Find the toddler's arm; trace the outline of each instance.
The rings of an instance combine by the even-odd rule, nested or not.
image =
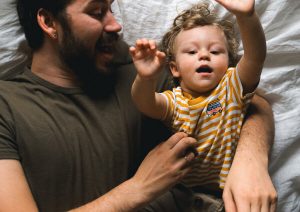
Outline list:
[[[158,119],[162,119],[166,111],[166,101],[164,97],[155,92],[157,81],[160,73],[163,67],[165,58],[165,54],[157,49],[156,42],[152,40],[142,39],[138,39],[136,43],[135,47],[130,47],[130,52],[137,70],[137,75],[132,87],[131,91],[133,100],[141,112],[152,118]]]
[[[255,0],[216,0],[236,16],[243,44],[244,54],[239,62],[237,66],[238,68],[239,76],[243,85],[244,93],[248,93],[254,91],[259,81],[264,62],[266,55],[266,43],[264,33],[259,19],[255,11]]]

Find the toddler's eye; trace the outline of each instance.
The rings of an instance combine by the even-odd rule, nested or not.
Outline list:
[[[211,54],[217,55],[221,52],[218,51],[211,51]]]
[[[198,53],[196,51],[192,50],[188,51],[189,52],[187,53],[192,55]]]

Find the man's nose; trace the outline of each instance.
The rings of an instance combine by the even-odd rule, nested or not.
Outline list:
[[[108,11],[106,15],[103,20],[104,30],[107,32],[119,32],[122,28],[122,27],[117,21],[113,15],[111,11]]]

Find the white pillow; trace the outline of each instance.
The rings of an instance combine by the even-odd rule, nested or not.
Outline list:
[[[29,48],[26,41],[25,42],[25,37],[18,20],[16,9],[16,0],[2,0],[0,3],[0,64],[0,79],[4,79],[20,71],[23,66],[29,62],[30,49]]]
[[[165,32],[171,25],[174,19],[182,10],[187,8],[191,5],[199,2],[199,0],[189,0],[185,1],[179,0],[166,1],[156,0],[148,1],[138,0],[134,1],[128,0],[118,0],[113,3],[112,7],[114,14],[123,27],[123,31],[122,31],[124,39],[129,45],[134,45],[135,41],[139,38],[147,38],[156,40],[158,42],[161,40],[162,36]],[[225,15],[229,15],[229,13],[221,7],[218,4],[214,3],[215,10],[219,12],[221,16]]]

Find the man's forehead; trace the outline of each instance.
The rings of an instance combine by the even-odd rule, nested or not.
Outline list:
[[[70,7],[72,5],[76,7],[82,8],[83,9],[88,7],[92,5],[99,4],[103,5],[104,4],[110,5],[115,0],[75,0],[71,3]]]
[[[78,0],[76,1],[80,1],[84,3],[84,4],[99,3],[105,3],[110,4],[115,0]]]

